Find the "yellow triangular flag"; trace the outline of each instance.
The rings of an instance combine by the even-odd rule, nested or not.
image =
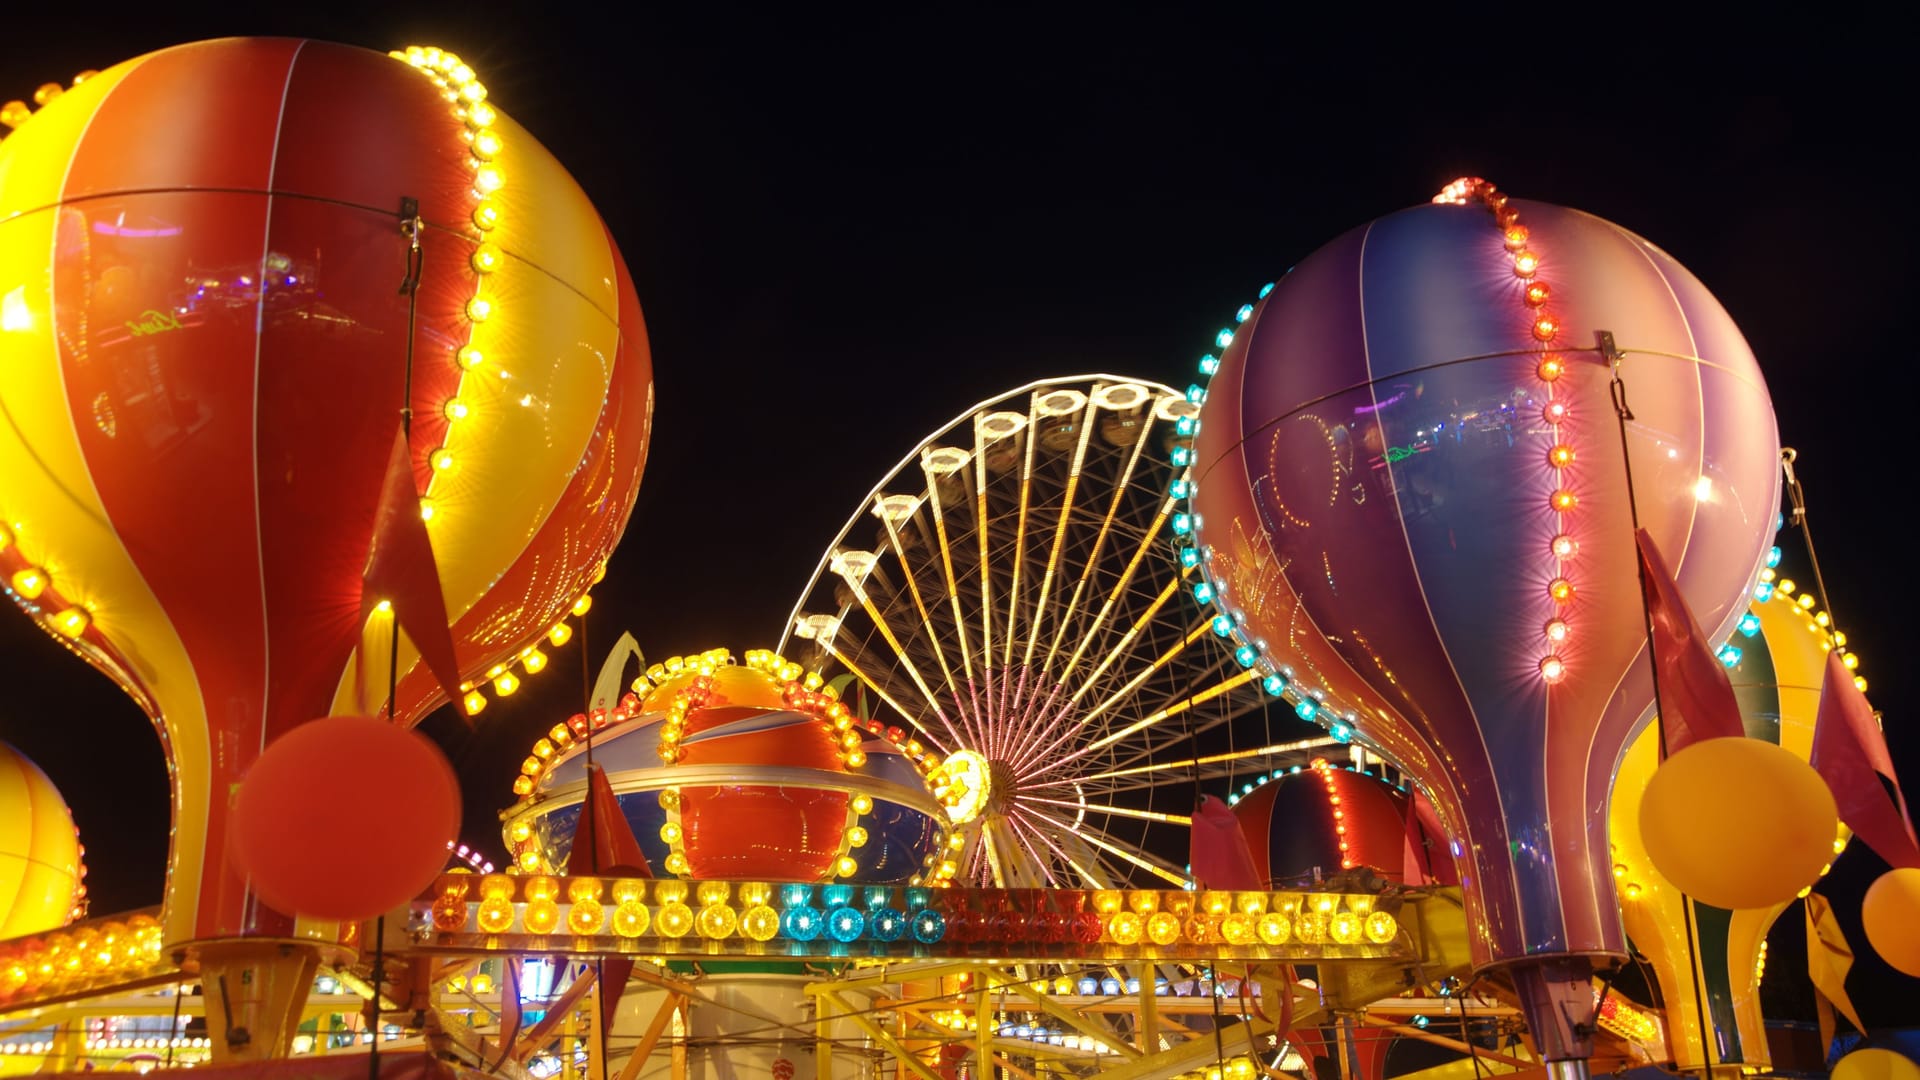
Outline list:
[[[1864,1034],[1865,1028],[1845,990],[1845,979],[1854,962],[1854,953],[1846,940],[1828,901],[1820,895],[1810,893],[1805,899],[1807,924],[1808,970],[1818,998],[1828,1002]],[[1823,1054],[1832,1046],[1830,1022],[1822,1024]]]

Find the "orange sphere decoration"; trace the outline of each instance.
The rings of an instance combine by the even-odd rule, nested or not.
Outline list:
[[[11,746],[0,741],[0,940],[51,930],[66,925],[82,892],[81,852],[75,827],[63,798],[42,770]]]
[[[1862,918],[1867,938],[1874,949],[1890,966],[1910,976],[1920,977],[1920,867],[1891,869],[1875,881],[1863,898]]]
[[[1824,780],[1804,760],[1776,744],[1748,738],[1712,738],[1689,745],[1660,764],[1648,782],[1640,806],[1640,828],[1649,859],[1668,880],[1697,901],[1728,909],[1760,908],[1790,901],[1800,889],[1813,883],[1833,855],[1832,843],[1839,827],[1835,801]]]
[[[372,918],[408,901],[430,886],[445,864],[460,821],[461,798],[454,772],[439,749],[423,735],[375,718],[336,715],[302,724],[266,747],[240,785],[231,809],[231,857],[263,900],[284,913],[345,921]]]

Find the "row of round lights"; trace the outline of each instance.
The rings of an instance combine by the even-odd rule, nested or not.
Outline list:
[[[1570,407],[1565,395],[1556,395],[1556,385],[1567,369],[1566,358],[1552,350],[1561,325],[1549,306],[1553,289],[1540,275],[1541,258],[1530,246],[1530,229],[1519,220],[1518,208],[1490,182],[1473,176],[1452,181],[1432,201],[1438,204],[1467,205],[1478,202],[1491,213],[1519,286],[1519,297],[1530,325],[1530,336],[1541,352],[1535,371],[1544,396],[1543,418],[1552,436],[1545,463],[1549,481],[1545,510],[1553,515],[1554,526],[1547,553],[1552,563],[1546,588],[1550,610],[1543,624],[1544,645],[1538,667],[1541,678],[1551,685],[1564,679],[1568,668],[1561,649],[1572,633],[1566,618],[1577,591],[1568,573],[1579,546],[1568,529],[1579,500],[1568,479],[1577,454],[1568,440]]]
[[[441,414],[448,424],[445,441],[428,455],[431,471],[426,495],[421,500],[421,518],[430,522],[435,518],[434,486],[441,475],[451,472],[457,462],[452,447],[454,434],[471,414],[471,405],[462,393],[470,373],[485,362],[486,351],[473,341],[481,325],[498,314],[498,304],[485,290],[485,279],[504,264],[504,254],[486,235],[498,227],[502,216],[495,197],[505,183],[501,171],[494,163],[502,147],[501,135],[493,128],[498,113],[485,101],[489,93],[468,65],[455,54],[433,47],[412,46],[390,53],[430,78],[463,122],[462,137],[468,147],[473,176],[470,192],[475,202],[469,218],[479,240],[468,260],[475,277],[474,289],[463,310],[470,328],[468,342],[455,350],[453,357],[460,374],[454,394],[441,405]]]
[[[160,964],[162,957],[162,931],[158,922],[147,914],[136,914],[124,920],[111,920],[18,939],[0,945],[0,1001],[34,996],[44,991],[71,992],[147,974]]]
[[[1176,472],[1168,491],[1179,509],[1169,519],[1176,555],[1183,570],[1199,570],[1202,580],[1192,586],[1193,597],[1201,606],[1215,609],[1210,630],[1233,650],[1234,660],[1242,670],[1254,670],[1263,693],[1289,704],[1299,719],[1320,724],[1338,741],[1348,742],[1356,735],[1354,713],[1337,714],[1325,704],[1323,692],[1296,684],[1291,667],[1274,664],[1266,640],[1252,637],[1244,626],[1244,612],[1232,604],[1227,582],[1213,573],[1213,549],[1195,544],[1195,535],[1202,523],[1190,507],[1197,488],[1192,469],[1196,463],[1192,446],[1200,430],[1199,415],[1182,415],[1175,420],[1175,440],[1168,457]],[[1252,317],[1257,303],[1270,295],[1278,283],[1269,281],[1260,288],[1254,302],[1244,304],[1235,312],[1234,325],[1218,330],[1213,341],[1216,349],[1224,351],[1234,342],[1236,327]],[[1210,352],[1199,359],[1197,367],[1203,380],[1211,380],[1221,366],[1220,356]],[[1204,405],[1208,395],[1203,383],[1193,383],[1185,391],[1186,401],[1196,407]]]
[[[1801,590],[1793,579],[1779,577],[1776,569],[1780,556],[1780,549],[1776,547],[1769,554],[1767,567],[1761,571],[1760,580],[1753,592],[1754,599],[1763,602],[1783,602],[1795,606],[1802,614],[1804,630],[1820,635],[1822,648],[1827,651],[1839,651],[1843,667],[1852,674],[1855,687],[1862,692],[1867,691],[1868,681],[1857,670],[1860,663],[1858,655],[1849,648],[1849,640],[1846,634],[1833,628],[1831,615],[1818,607],[1818,601],[1813,593]],[[1743,619],[1739,629],[1745,636],[1752,637],[1759,629],[1759,621],[1755,616],[1750,624]],[[1729,654],[1724,646],[1720,657],[1730,665],[1739,661],[1738,652]]]
[[[511,669],[516,662],[525,675],[537,675],[549,667],[550,657],[540,647],[540,638],[533,643],[525,646],[510,659],[500,661],[489,667],[481,679],[462,683],[462,711],[469,716],[475,716],[487,707],[488,699],[482,689],[483,685],[490,684],[496,696],[503,698],[515,695],[521,684],[521,677]],[[574,631],[563,619],[548,629],[542,638],[550,647],[559,648],[571,640]],[[569,611],[573,617],[583,617],[593,605],[591,595],[583,593]],[[603,565],[598,572],[595,581],[604,576],[605,570]],[[515,784],[516,793],[521,785]]]
[[[905,908],[893,907],[894,888],[840,883],[818,886],[818,907],[813,884],[708,881],[490,876],[452,875],[444,877],[431,909],[432,926],[441,933],[507,934],[517,925],[527,935],[599,936],[726,939],[737,933],[758,942],[780,937],[806,943],[825,936],[836,942],[1005,943],[1027,941],[1170,945],[1386,945],[1398,938],[1398,921],[1367,895],[1297,893],[1098,890],[1087,908],[1086,894],[1070,890],[1045,893],[1054,910],[1013,911],[1014,899],[1003,890],[940,890],[914,886],[901,891]]]
[[[18,129],[33,116],[35,107],[45,107],[64,94],[67,89],[78,87],[99,72],[91,69],[74,75],[70,87],[62,87],[58,82],[49,82],[37,87],[32,96],[32,104],[22,100],[12,100],[0,105],[0,127],[10,130]],[[0,140],[4,140],[4,134],[0,134]]]
[[[1191,1070],[1177,1075],[1173,1080],[1250,1080],[1262,1071],[1252,1059],[1243,1055],[1228,1059],[1224,1062],[1210,1065],[1203,1069]]]

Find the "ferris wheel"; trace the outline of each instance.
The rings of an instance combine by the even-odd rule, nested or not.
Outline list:
[[[788,622],[781,650],[846,672],[845,700],[865,699],[868,715],[898,714],[940,760],[929,778],[965,841],[942,875],[969,884],[1004,887],[1098,888],[1186,886],[1190,818],[1201,789],[1224,795],[1226,782],[1255,782],[1303,762],[1333,742],[1277,698],[1286,681],[1222,635],[1191,549],[1181,542],[1191,526],[1177,505],[1191,482],[1187,462],[1197,403],[1170,387],[1138,379],[1089,375],[1039,381],[977,405],[924,439],[876,485],[829,546]]]

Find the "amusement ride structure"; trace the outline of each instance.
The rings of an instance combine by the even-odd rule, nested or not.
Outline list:
[[[1760,367],[1713,296],[1659,248],[1597,217],[1511,198],[1477,178],[1337,238],[1237,311],[1185,389],[1108,373],[1046,378],[975,404],[910,448],[853,509],[782,625],[740,645],[649,659],[626,637],[607,654],[588,706],[538,738],[501,801],[502,870],[454,844],[458,788],[438,750],[406,729],[443,704],[477,718],[570,645],[631,511],[651,433],[652,361],[626,266],[585,194],[456,55],[421,46],[386,54],[315,42],[233,38],[161,51],[6,105],[0,156],[0,573],[11,601],[145,708],[166,746],[175,822],[163,905],[97,917],[85,909],[79,842],[51,781],[9,750],[0,765],[0,1074],[207,1067],[251,1074],[639,1078],[1351,1078],[1544,1071],[1561,1080],[1648,1064],[1731,1077],[1771,1066],[1758,1004],[1767,930],[1856,834],[1896,867],[1868,899],[1869,939],[1896,967],[1917,972],[1920,861],[1851,649],[1814,589],[1781,577],[1781,451]],[[1762,860],[1722,826],[1688,768],[1766,790]],[[301,792],[334,783],[333,828],[383,839],[318,866],[280,841],[315,826]],[[158,108],[195,144],[174,155],[125,151]],[[248,103],[218,125],[195,121],[212,98]]]

